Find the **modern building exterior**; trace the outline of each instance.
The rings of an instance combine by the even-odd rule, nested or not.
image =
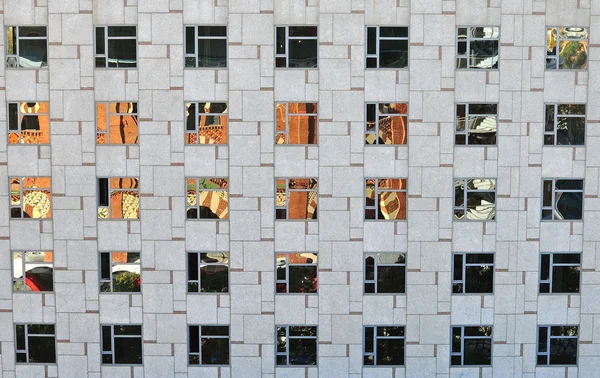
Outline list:
[[[600,119],[600,1],[589,0],[0,0],[1,40],[5,64],[0,64],[0,373],[1,377],[383,377],[597,377],[600,370]]]

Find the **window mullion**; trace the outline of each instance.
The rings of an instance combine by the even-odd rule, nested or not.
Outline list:
[[[24,324],[24,330],[25,342],[25,346],[26,362],[29,363],[29,353],[28,336],[29,332],[28,328],[28,324]]]

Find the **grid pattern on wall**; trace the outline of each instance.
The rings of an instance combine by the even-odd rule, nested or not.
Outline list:
[[[331,377],[542,376],[595,377],[598,371],[600,312],[600,132],[600,57],[600,2],[589,0],[0,0],[1,38],[6,60],[0,67],[0,375],[8,377],[188,377]],[[302,57],[302,45],[319,50],[315,57]],[[47,57],[32,54],[47,42]],[[482,55],[492,47],[499,55]]]

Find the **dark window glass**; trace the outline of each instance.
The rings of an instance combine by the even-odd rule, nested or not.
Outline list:
[[[379,68],[403,68],[407,67],[408,61],[408,40],[380,40],[379,63]]]
[[[111,258],[110,253],[101,253],[101,278],[104,279],[110,279],[111,263]]]
[[[377,365],[404,365],[404,339],[393,339],[379,338],[377,341]]]
[[[28,363],[56,363],[55,341],[55,336],[37,337],[28,336],[29,359]],[[29,332],[30,336],[32,334],[31,329]]]
[[[367,29],[367,54],[376,54],[377,33],[377,29],[374,27],[370,27],[368,28]]]
[[[137,40],[133,39],[108,39],[108,67],[136,67],[137,53],[136,51],[137,47]]]
[[[19,39],[19,61],[20,67],[30,68],[35,67],[39,67],[47,65],[47,39]]]
[[[226,67],[227,55],[227,43],[225,39],[198,39],[198,67]]]
[[[198,254],[196,253],[188,253],[188,279],[191,280],[198,280],[198,266],[199,268],[198,261]]]
[[[477,40],[475,41],[471,41],[470,46],[470,52],[471,68],[481,68],[485,69],[490,68],[498,68],[498,52],[499,40]]]
[[[192,353],[196,353],[200,352],[200,336],[199,331],[200,327],[198,326],[189,326],[189,351]]]
[[[210,36],[215,36],[226,37],[226,26],[199,26],[198,29],[198,35],[199,37]]]
[[[225,365],[229,364],[229,338],[210,338],[202,337],[202,364],[207,365],[214,364]]]
[[[289,29],[289,36],[292,37],[316,37],[317,35],[317,27],[311,26],[290,26]]]
[[[201,292],[228,292],[228,267],[220,265],[206,265],[200,267],[200,272]]]
[[[556,131],[556,145],[583,145],[585,137],[585,120],[583,117],[575,118],[563,118],[559,117],[557,120]]]
[[[377,270],[378,274],[378,282],[377,280],[378,293],[405,293],[405,266],[378,266]]]
[[[108,352],[112,350],[112,341],[111,343],[112,338],[111,331],[111,327],[109,326],[102,326],[102,351],[104,351]],[[112,359],[109,361],[112,362]]]
[[[577,362],[577,338],[550,338],[550,364],[569,365],[575,365]]]
[[[464,338],[464,365],[491,365],[491,345],[492,343],[490,338],[480,339],[474,339]]]
[[[563,192],[555,197],[556,205],[556,211],[561,215],[562,219],[582,219],[582,212],[583,192],[576,193],[570,192]]]
[[[310,40],[304,39],[294,39],[290,38],[288,43],[289,45],[289,51],[288,55],[289,59],[289,67],[309,68],[313,67],[317,67],[317,40],[311,39]]]
[[[317,266],[294,266],[293,264],[289,266],[289,285],[288,292],[295,293],[312,293],[317,291]]]
[[[195,43],[196,39],[195,28],[193,27],[186,27],[186,36],[185,53],[188,54],[194,54],[195,52]]]
[[[466,266],[466,272],[465,293],[493,293],[493,266]]]
[[[136,37],[136,27],[134,26],[109,26],[108,28],[107,26],[108,32],[108,37]]]
[[[117,335],[141,335],[141,326],[133,326],[121,325],[118,325],[114,326],[114,334]]]
[[[317,351],[317,343],[316,339],[305,339],[289,338],[289,361],[290,365],[316,365]]]
[[[9,104],[9,130],[18,130],[18,104],[14,103],[10,103],[12,104]]]
[[[285,28],[283,27],[277,27],[276,30],[276,54],[285,54],[285,47],[286,43]]]
[[[99,194],[98,205],[101,206],[109,206],[109,191],[108,178],[99,178],[98,181],[98,188]]]
[[[96,54],[101,55],[105,54],[105,28],[103,27],[96,27],[96,37],[95,35],[96,41]]]
[[[373,349],[374,341],[374,328],[372,327],[366,327],[365,330],[365,352],[370,353],[374,352],[374,347]]]
[[[578,293],[580,284],[580,271],[579,267],[571,266],[553,266],[552,293]]]
[[[114,343],[115,351],[114,349],[115,364],[142,364],[142,337],[114,337]]]

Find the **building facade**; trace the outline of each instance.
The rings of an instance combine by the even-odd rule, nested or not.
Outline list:
[[[0,66],[0,361],[2,377],[514,377],[597,377],[600,369],[600,95],[600,1],[585,0],[0,0],[1,37],[5,64]]]

